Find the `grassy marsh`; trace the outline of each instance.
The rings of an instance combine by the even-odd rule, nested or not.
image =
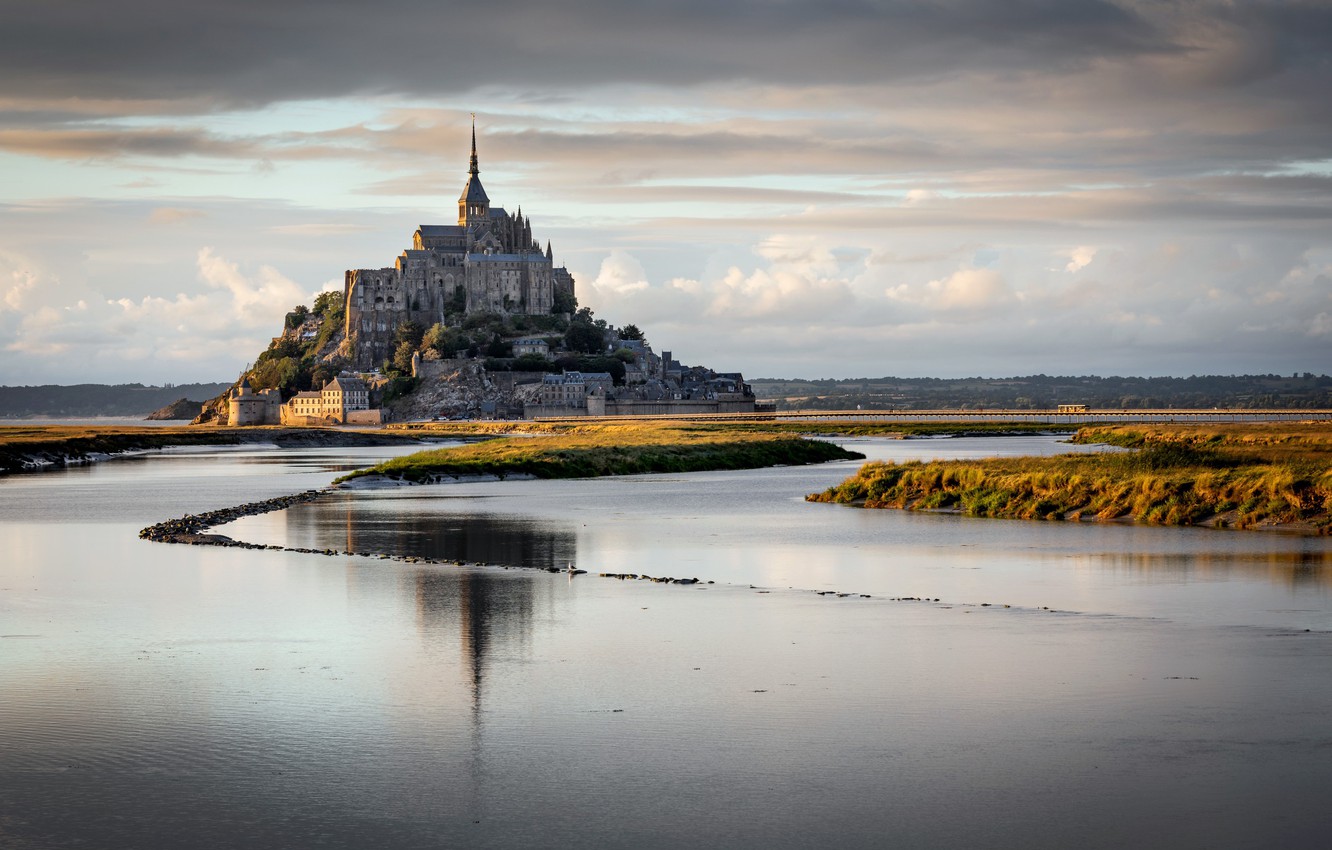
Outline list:
[[[509,436],[453,448],[430,450],[399,458],[344,476],[339,482],[372,474],[416,483],[468,475],[529,475],[539,478],[568,478],[631,474],[756,468],[775,465],[795,465],[864,457],[827,442],[779,434],[736,434],[723,427],[682,425],[678,423],[597,424],[545,427],[546,435],[533,437]]]
[[[1281,528],[1307,533],[1332,534],[1332,425],[1271,423],[1255,425],[1169,426],[1120,426],[1083,429],[1076,435],[1075,442],[1109,444],[1131,449],[1126,452],[939,462],[868,463],[843,483],[806,498],[810,501],[843,503],[866,507],[957,511],[967,515],[1005,518],[1128,521],[1166,525],[1198,525],[1241,528]]]

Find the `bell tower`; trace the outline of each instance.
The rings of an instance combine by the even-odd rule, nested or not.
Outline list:
[[[472,112],[472,134],[469,176],[458,202],[458,226],[470,226],[489,222],[489,199],[480,181],[476,143],[475,114]]]

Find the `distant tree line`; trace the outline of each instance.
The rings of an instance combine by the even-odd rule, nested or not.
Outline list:
[[[1231,376],[1147,377],[1052,376],[1040,375],[1005,378],[864,378],[835,380],[755,379],[750,382],[759,398],[777,400],[779,409],[977,409],[1048,409],[1068,402],[1101,409],[1237,408],[1332,409],[1332,377],[1305,372],[1286,376],[1272,374]]]
[[[147,386],[137,383],[112,385],[98,384],[23,386],[0,386],[0,418],[80,418],[103,417],[142,417],[182,398],[201,402],[218,395],[229,387],[230,383],[196,383],[167,386]]]

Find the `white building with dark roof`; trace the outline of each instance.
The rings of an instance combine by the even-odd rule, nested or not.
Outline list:
[[[357,377],[339,376],[325,384],[322,390],[299,392],[284,404],[281,411],[281,423],[285,425],[340,424],[381,424],[381,410],[371,409],[369,389],[365,383]]]

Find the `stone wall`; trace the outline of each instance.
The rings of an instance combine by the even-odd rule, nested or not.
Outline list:
[[[588,400],[588,415],[603,416],[649,416],[730,413],[754,413],[754,400],[666,400],[656,401],[607,399],[601,396],[590,396]]]
[[[608,400],[603,396],[594,395],[588,397],[586,409],[551,405],[527,405],[524,410],[524,419],[581,416],[674,416],[696,414],[739,413],[755,413],[755,404],[753,398],[743,401],[681,400],[647,401],[637,400]]]
[[[587,408],[570,407],[565,405],[548,405],[531,404],[523,406],[523,419],[549,418],[579,416],[589,416]]]
[[[379,425],[383,423],[382,409],[371,409],[369,410],[354,410],[346,411],[345,418],[345,424],[352,425]]]

